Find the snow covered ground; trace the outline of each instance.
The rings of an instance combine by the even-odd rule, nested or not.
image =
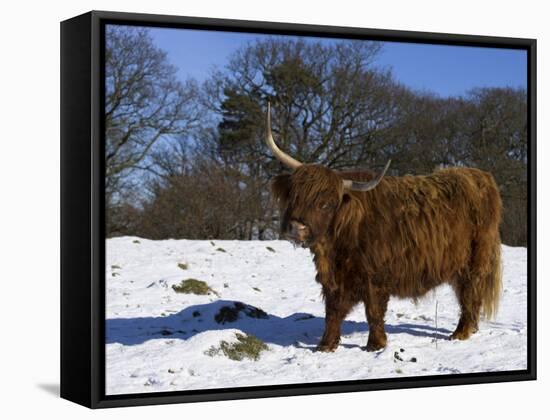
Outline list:
[[[466,342],[445,339],[454,329],[460,312],[453,293],[449,286],[442,286],[415,304],[409,300],[391,299],[386,317],[387,349],[372,353],[363,351],[369,333],[363,306],[357,306],[343,323],[341,344],[334,353],[314,352],[324,327],[324,307],[319,286],[314,280],[315,270],[309,250],[297,249],[285,241],[205,241],[175,240],[153,241],[132,237],[124,237],[107,240],[106,304],[106,394],[117,394],[348,380],[526,369],[527,351],[527,249],[503,246],[504,288],[498,315],[494,321],[481,323],[479,332]],[[225,356],[204,354],[213,346],[219,346],[221,341],[236,342],[236,333],[252,334],[265,342],[269,349],[262,352],[259,360],[231,360]],[[215,316],[223,306],[234,307],[234,301],[260,308],[267,313],[268,318],[252,318],[241,312],[236,322],[216,323]],[[214,292],[208,295],[178,294],[170,287],[189,277],[205,281]]]

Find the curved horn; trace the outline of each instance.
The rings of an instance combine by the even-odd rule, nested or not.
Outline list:
[[[384,168],[373,180],[366,182],[361,182],[345,179],[343,182],[344,188],[355,191],[368,191],[374,189],[380,182],[384,176],[391,163],[391,158],[387,163]]]
[[[266,142],[276,158],[291,169],[295,169],[303,164],[302,163],[283,152],[276,144],[273,138],[271,130],[271,118],[270,103],[268,102],[267,112],[266,131]]]

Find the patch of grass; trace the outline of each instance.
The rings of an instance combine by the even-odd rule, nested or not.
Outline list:
[[[268,346],[263,341],[252,335],[236,333],[237,342],[230,343],[224,340],[220,341],[219,347],[212,346],[209,350],[205,351],[205,354],[212,357],[221,353],[232,360],[241,361],[246,358],[256,361],[259,360],[262,351],[268,350]]]
[[[117,265],[111,265],[111,268],[112,270],[121,269],[121,267]]]
[[[215,243],[212,241],[210,241],[210,244],[213,246],[215,246]]]
[[[262,290],[256,287],[252,287],[252,289],[258,292],[262,292],[260,291]]]
[[[172,289],[177,293],[190,294],[202,295],[206,295],[213,291],[206,282],[197,279],[190,278],[182,281],[176,285],[172,285]]]
[[[226,250],[220,247],[215,250],[221,252],[225,253],[227,252]]]
[[[267,246],[266,249],[271,252],[275,253],[276,252],[275,249],[271,248],[273,247]]]
[[[187,263],[178,263],[178,267],[183,270],[187,270],[189,266],[188,265]]]
[[[133,240],[133,243],[138,244],[142,243],[138,240]]]
[[[112,272],[112,277],[120,276],[120,273],[114,272]]]
[[[395,372],[399,374],[401,374],[404,372],[400,369],[398,368],[394,370],[396,371]]]

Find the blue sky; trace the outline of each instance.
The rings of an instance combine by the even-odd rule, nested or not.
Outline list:
[[[444,97],[449,96],[462,95],[474,87],[527,87],[527,53],[523,50],[471,47],[447,46],[424,44],[385,42],[382,51],[375,64],[381,67],[390,67],[396,80],[416,90],[427,90]],[[266,37],[270,35],[177,29],[151,28],[150,32],[156,44],[168,53],[170,61],[179,68],[179,74],[182,79],[192,77],[200,81],[206,79],[214,66],[224,67],[231,53],[241,46],[260,37]]]

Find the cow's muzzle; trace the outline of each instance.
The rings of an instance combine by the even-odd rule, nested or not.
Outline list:
[[[289,224],[288,231],[283,235],[286,239],[291,241],[297,245],[305,247],[307,245],[310,234],[309,228],[304,224],[295,220],[291,220]]]

